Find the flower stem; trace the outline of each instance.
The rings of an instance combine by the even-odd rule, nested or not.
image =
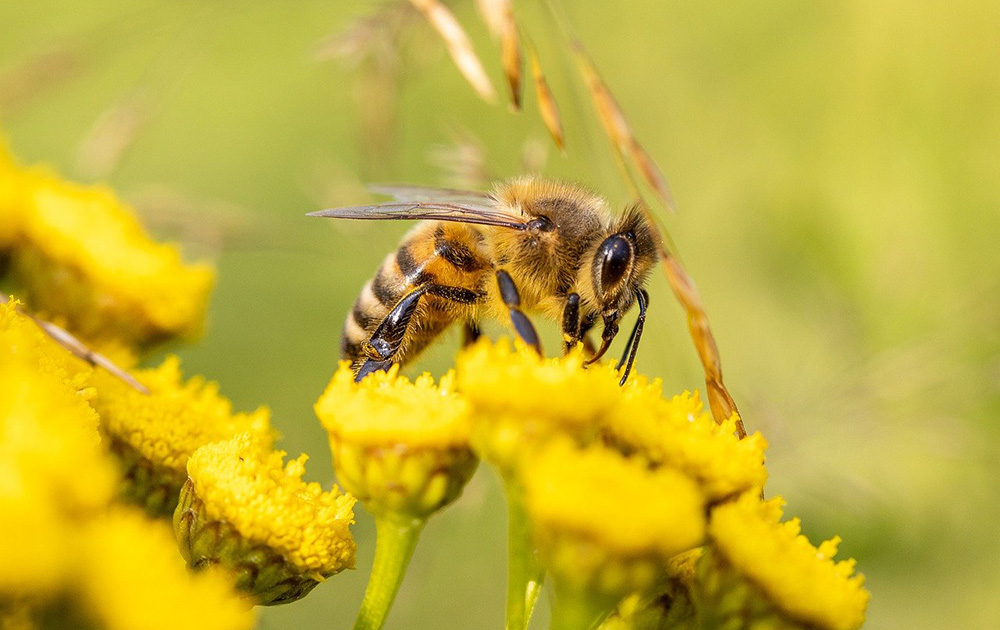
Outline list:
[[[376,519],[376,548],[372,569],[358,616],[353,630],[378,630],[382,627],[394,600],[426,520],[420,519],[404,520],[382,516]]]
[[[555,599],[552,610],[552,617],[549,630],[591,630],[598,627],[603,620],[611,613],[617,603],[613,598],[604,597],[596,593],[589,593],[573,590],[560,589],[557,582],[555,590]]]
[[[508,581],[506,611],[506,630],[526,630],[537,599],[541,591],[544,575],[544,571],[538,560],[530,531],[530,523],[526,515],[519,486],[511,480],[505,480],[504,486],[508,507]]]

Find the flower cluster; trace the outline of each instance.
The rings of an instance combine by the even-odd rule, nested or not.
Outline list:
[[[160,367],[137,372],[138,379],[149,389],[149,394],[140,393],[109,374],[101,372],[96,374],[97,393],[93,405],[102,418],[101,429],[110,449],[116,456],[123,474],[122,495],[141,505],[153,516],[171,516],[176,507],[181,487],[187,478],[187,461],[199,447],[229,438],[241,432],[251,432],[268,442],[272,439],[268,410],[263,407],[252,413],[234,413],[230,401],[219,394],[218,386],[200,377],[183,380],[177,358],[169,357]]]
[[[199,376],[184,379],[177,358],[169,357],[158,367],[127,374],[105,356],[130,367],[150,344],[168,337],[189,335],[200,328],[214,273],[207,266],[182,264],[176,248],[151,241],[129,210],[108,189],[84,187],[60,180],[43,169],[23,169],[0,150],[0,273],[26,302],[4,296],[0,303],[0,552],[0,627],[178,628],[239,629],[253,626],[252,604],[286,603],[305,595],[327,577],[354,564],[353,497],[303,481],[305,455],[283,465],[284,452],[274,451],[269,411],[237,412],[214,384]],[[174,533],[165,522],[173,515]]]
[[[427,374],[410,383],[396,372],[374,373],[357,384],[344,364],[315,407],[329,434],[338,476],[380,522],[376,555],[373,579],[393,582],[380,590],[370,585],[356,628],[378,628],[384,620],[415,540],[400,545],[399,535],[380,523],[424,519],[455,495],[468,476],[470,467],[453,464],[477,456],[495,467],[506,485],[510,522],[507,628],[526,628],[543,579],[553,580],[553,629],[606,627],[805,628],[852,630],[860,627],[868,596],[850,561],[832,563],[835,541],[814,548],[799,534],[797,521],[781,524],[775,500],[763,502],[765,440],[758,433],[738,439],[736,417],[717,425],[694,393],[664,398],[661,383],[636,376],[620,387],[620,374],[609,364],[586,368],[579,349],[557,359],[544,359],[530,349],[483,340],[459,354],[456,372],[447,374],[437,386]],[[445,501],[427,500],[429,488],[438,488]],[[381,570],[392,566],[391,580]]]
[[[191,577],[178,565],[176,545],[166,525],[151,521],[133,509],[114,505],[119,475],[97,428],[101,420],[91,404],[95,393],[92,370],[45,335],[32,320],[18,313],[16,301],[0,306],[0,520],[0,625],[71,627],[85,626],[109,629],[199,627],[232,630],[252,627],[253,615],[234,597],[230,583],[218,575]]]

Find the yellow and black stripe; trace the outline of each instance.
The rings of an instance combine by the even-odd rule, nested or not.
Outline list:
[[[420,305],[409,322],[406,333],[393,361],[404,362],[414,357],[454,321],[469,319],[474,304],[483,297],[483,281],[489,274],[492,265],[478,252],[481,235],[475,227],[458,223],[423,222],[405,237],[399,249],[385,258],[374,278],[365,284],[345,323],[341,345],[342,357],[351,361],[357,371],[367,358],[363,349],[373,333],[404,296],[421,287],[435,288],[421,298]]]

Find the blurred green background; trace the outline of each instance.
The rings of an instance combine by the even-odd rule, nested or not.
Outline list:
[[[768,494],[783,494],[814,542],[840,533],[843,555],[856,557],[873,594],[867,628],[1000,628],[998,413],[1000,409],[1000,5],[993,0],[922,1],[846,0],[839,2],[646,0],[567,5],[567,14],[633,123],[637,135],[670,178],[681,210],[666,223],[708,308],[732,391],[751,430],[761,430],[770,442]],[[361,285],[407,227],[401,224],[336,223],[303,217],[310,210],[365,201],[363,181],[450,184],[475,175],[510,177],[528,165],[596,187],[618,207],[628,199],[553,21],[536,3],[515,3],[540,52],[567,124],[568,154],[551,149],[532,102],[520,116],[478,100],[422,21],[406,23],[398,48],[374,46],[375,57],[358,60],[350,47],[364,44],[364,29],[330,40],[382,5],[354,2],[40,2],[0,2],[0,126],[23,163],[48,162],[72,180],[106,180],[138,208],[157,236],[184,241],[188,257],[215,259],[220,274],[206,334],[199,343],[176,348],[188,371],[215,378],[240,409],[269,405],[289,453],[309,452],[312,479],[332,481],[327,445],[311,407],[336,365],[339,328]],[[429,523],[387,628],[501,627],[504,565],[504,511],[496,479],[482,470],[458,503]],[[333,578],[300,603],[263,611],[261,628],[348,628],[359,604],[373,550],[373,522],[358,514],[359,569]],[[637,366],[676,391],[704,386],[682,313],[658,274],[651,285],[653,311]],[[503,95],[497,52],[471,1],[451,3]],[[449,365],[458,341],[453,334],[411,368],[442,372]],[[552,352],[556,327],[544,325]]]

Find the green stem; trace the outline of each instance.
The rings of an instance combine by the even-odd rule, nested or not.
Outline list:
[[[552,609],[552,617],[549,630],[591,630],[598,627],[603,620],[612,612],[617,603],[613,598],[607,598],[594,593],[589,593],[573,590],[560,589],[557,582],[555,589],[555,596]]]
[[[544,577],[544,570],[539,563],[531,536],[530,523],[525,512],[522,495],[519,486],[511,480],[505,480],[504,486],[508,507],[508,576],[506,614],[506,630],[525,630],[528,626],[535,604],[541,591]]]
[[[421,519],[403,520],[383,516],[376,518],[376,548],[372,569],[358,616],[353,630],[380,630],[388,614],[398,590],[426,520]]]

